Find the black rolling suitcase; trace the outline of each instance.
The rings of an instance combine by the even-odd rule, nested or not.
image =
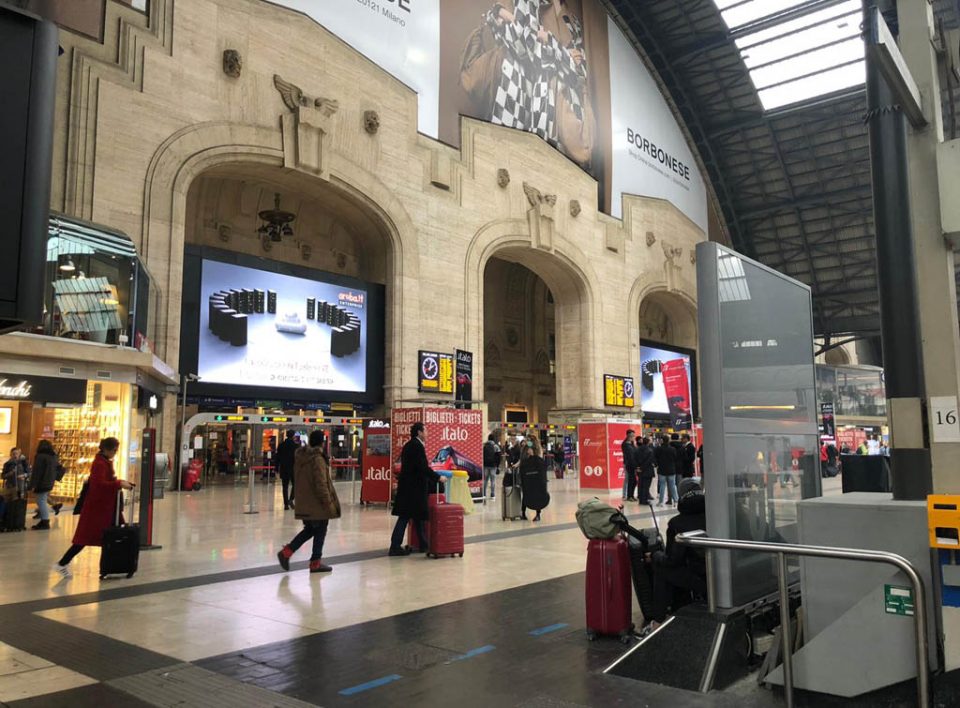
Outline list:
[[[120,524],[122,505],[122,493],[118,492],[117,507],[115,518],[115,525],[105,530],[102,539],[102,546],[100,562],[100,580],[109,575],[125,575],[128,579],[135,574],[138,568],[139,553],[140,547],[139,528],[138,524]]]
[[[631,567],[631,575],[638,603],[645,620],[651,617],[653,609],[653,579],[651,565],[645,561],[645,555],[664,549],[663,538],[660,531],[655,510],[651,501],[649,505],[654,523],[654,527],[638,530],[623,522],[627,536]]]
[[[24,487],[26,483],[22,480],[17,478],[17,497],[7,502],[5,506],[2,521],[3,530],[7,532],[17,532],[26,530],[27,506],[27,501]]]

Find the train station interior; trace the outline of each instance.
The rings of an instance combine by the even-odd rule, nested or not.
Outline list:
[[[0,292],[0,707],[492,706],[587,708],[605,706],[960,706],[960,268],[960,0],[0,0],[0,154],[0,253],[6,266]]]

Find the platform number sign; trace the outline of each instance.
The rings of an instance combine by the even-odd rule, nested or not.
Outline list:
[[[930,420],[932,431],[932,438],[934,443],[953,443],[960,442],[960,417],[958,417],[958,398],[952,396],[930,397]]]

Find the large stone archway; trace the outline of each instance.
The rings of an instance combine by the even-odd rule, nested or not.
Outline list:
[[[147,168],[140,250],[151,272],[162,284],[162,291],[169,295],[157,314],[159,318],[157,350],[164,359],[173,364],[179,360],[180,297],[187,222],[187,201],[192,186],[200,175],[223,169],[273,170],[281,182],[296,183],[302,192],[333,190],[362,210],[377,224],[389,251],[384,266],[386,293],[384,396],[387,406],[415,384],[405,382],[401,363],[405,331],[412,331],[404,322],[404,312],[416,311],[417,289],[404,287],[404,282],[416,282],[419,272],[416,231],[412,221],[396,196],[371,173],[337,153],[324,154],[323,171],[300,165],[280,128],[216,122],[193,125],[174,133],[156,150]],[[172,448],[176,406],[165,406],[164,444]]]
[[[468,249],[464,270],[466,340],[470,349],[478,354],[474,367],[477,391],[484,391],[485,338],[484,334],[484,273],[491,258],[522,265],[540,278],[552,294],[556,325],[556,407],[560,410],[599,409],[601,404],[598,344],[595,337],[599,315],[597,299],[598,281],[590,267],[588,258],[578,249],[557,239],[558,245],[548,249],[534,247],[527,220],[503,220],[486,225],[476,234]]]

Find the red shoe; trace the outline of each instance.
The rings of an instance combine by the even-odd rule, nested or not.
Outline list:
[[[309,569],[310,573],[332,572],[333,568],[330,566],[322,563],[322,558],[317,560],[311,560],[309,565]]]
[[[290,566],[289,559],[293,556],[293,551],[289,545],[285,545],[277,555],[280,564],[284,571],[290,571]]]

